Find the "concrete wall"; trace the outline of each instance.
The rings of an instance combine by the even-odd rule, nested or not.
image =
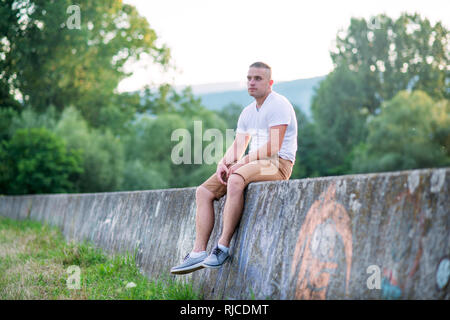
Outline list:
[[[450,168],[444,168],[283,181],[252,183],[247,189],[243,217],[231,245],[232,259],[219,270],[204,269],[183,277],[190,279],[210,299],[335,299],[449,299],[450,248],[449,179]],[[67,239],[88,240],[111,253],[137,250],[137,260],[142,272],[152,278],[164,275],[191,250],[195,233],[195,188],[86,194],[70,194],[11,196],[0,197],[0,214],[16,219],[32,219],[58,226]],[[209,248],[217,241],[225,197],[215,203],[216,221]]]

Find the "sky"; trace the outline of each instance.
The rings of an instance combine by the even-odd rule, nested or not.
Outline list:
[[[147,84],[154,85],[166,82],[176,86],[231,82],[240,82],[245,83],[248,66],[255,61],[264,61],[272,67],[274,82],[315,77],[328,74],[333,68],[329,53],[338,32],[347,28],[352,17],[369,19],[374,16],[383,13],[395,19],[403,12],[417,13],[434,23],[440,20],[448,29],[450,25],[450,0],[444,0],[344,0],[338,1],[312,0],[308,1],[294,0],[221,0],[124,0],[124,2],[135,6],[140,14],[146,18],[158,37],[158,43],[163,43],[170,48],[175,69],[167,72],[147,60],[128,66],[129,70],[134,72],[133,76],[122,81],[119,86],[119,91],[137,90]]]

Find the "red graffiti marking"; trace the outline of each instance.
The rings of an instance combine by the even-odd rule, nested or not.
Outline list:
[[[334,256],[336,237],[340,236],[344,244],[344,248],[346,260],[346,293],[348,290],[352,259],[352,237],[351,222],[346,210],[342,205],[335,200],[335,184],[332,184],[312,205],[307,213],[305,221],[302,225],[296,245],[291,270],[291,275],[295,274],[298,265],[300,262],[300,267],[297,278],[295,295],[296,299],[325,299],[331,274],[338,266],[335,262],[328,261]]]

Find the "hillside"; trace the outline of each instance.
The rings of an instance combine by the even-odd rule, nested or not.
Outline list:
[[[285,96],[290,100],[292,104],[298,107],[308,116],[310,116],[310,109],[311,99],[314,93],[314,89],[325,76],[321,76],[307,79],[301,79],[276,83],[273,85],[273,89],[277,92]],[[192,86],[193,92],[202,99],[202,104],[212,110],[219,110],[230,103],[234,103],[245,106],[252,102],[253,98],[248,95],[245,85],[236,83],[233,87],[243,86],[243,89],[219,91],[212,92],[215,86],[211,85],[207,88],[206,85],[196,86]],[[220,84],[219,88],[224,87],[224,84]],[[228,86],[232,87],[233,83]]]

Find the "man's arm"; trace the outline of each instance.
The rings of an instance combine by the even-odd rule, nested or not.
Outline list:
[[[218,164],[216,172],[217,177],[220,182],[225,185],[227,184],[226,180],[227,180],[229,173],[229,169],[226,164],[230,164],[240,159],[244,153],[247,147],[251,137],[250,135],[241,133],[237,133],[232,145],[229,148],[224,156]]]
[[[244,165],[252,161],[270,158],[278,153],[281,148],[286,131],[287,127],[287,123],[283,125],[279,125],[270,127],[269,132],[269,138],[267,143],[263,145],[258,149],[248,154],[238,162]]]
[[[229,147],[224,156],[219,163],[220,164],[224,164],[226,165],[232,163],[241,159],[246,150],[250,140],[251,136],[248,134],[241,133],[237,133],[232,145]]]
[[[270,127],[269,132],[269,139],[267,143],[259,148],[259,149],[248,154],[231,167],[226,172],[227,178],[238,169],[243,166],[252,161],[257,160],[266,159],[271,157],[277,154],[281,147],[287,127],[287,123],[286,125],[279,125]]]

